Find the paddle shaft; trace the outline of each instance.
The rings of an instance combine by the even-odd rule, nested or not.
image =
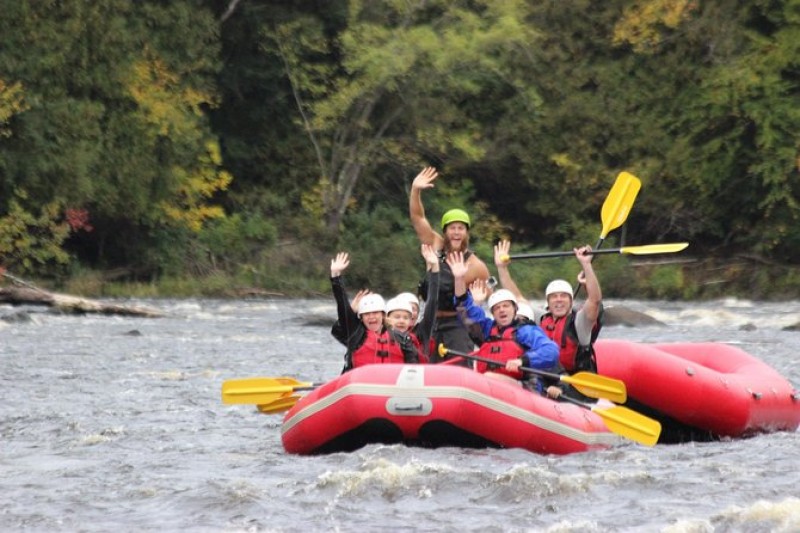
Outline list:
[[[592,250],[589,255],[608,254],[616,254],[647,255],[665,253],[673,253],[681,251],[687,247],[689,243],[672,243],[668,244],[663,244],[635,246],[607,249]],[[507,257],[510,259],[522,259],[545,258],[563,257],[575,255],[573,251],[556,251],[552,252],[536,252],[511,255]]]
[[[626,388],[624,382],[611,378],[592,373],[580,372],[570,376],[557,374],[526,367],[520,367],[521,371],[547,377],[562,382],[570,384],[583,394],[593,398],[604,398],[617,403],[624,403],[627,398]],[[451,353],[462,358],[476,360],[502,367],[503,363],[472,354],[465,354],[461,352],[448,350],[444,345],[439,345],[439,352],[441,356]]]
[[[503,367],[505,363],[492,359],[447,348],[445,348],[445,354],[452,354],[466,359],[483,362],[494,366]],[[530,373],[536,374],[541,376],[556,379],[562,377],[558,374],[548,372],[528,367],[519,367],[519,370]]]
[[[576,255],[574,251],[555,251],[551,252],[537,252],[520,254],[510,255],[509,258],[512,259],[546,258],[564,257]],[[589,254],[591,255],[617,253],[623,253],[621,248],[614,249],[610,249],[592,250]]]
[[[446,353],[452,354],[466,359],[483,362],[492,365],[504,368],[505,364],[496,360],[472,354],[470,354],[449,349],[446,349]],[[558,380],[562,377],[558,374],[548,372],[528,367],[521,366],[518,370],[525,372],[542,376]]]

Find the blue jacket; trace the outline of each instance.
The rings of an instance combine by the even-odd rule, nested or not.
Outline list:
[[[523,366],[548,371],[557,368],[559,356],[559,346],[549,338],[539,326],[531,323],[517,323],[516,340],[526,350],[523,358]],[[455,298],[455,303],[462,321],[467,328],[480,328],[483,339],[488,339],[492,329],[495,325],[495,320],[485,312],[481,306],[475,304],[469,291],[460,298]]]

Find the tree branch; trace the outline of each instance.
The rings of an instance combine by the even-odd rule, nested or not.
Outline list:
[[[282,44],[279,39],[276,39],[280,56],[283,62],[284,66],[297,107],[303,121],[304,126],[311,142],[313,146],[320,170],[322,176],[327,176],[329,172],[325,163],[321,148],[317,139],[311,127],[310,120],[304,111],[302,99],[300,95],[293,77],[291,69]]]
[[[241,0],[231,0],[225,12],[220,19],[220,23],[225,22],[233,13]]]

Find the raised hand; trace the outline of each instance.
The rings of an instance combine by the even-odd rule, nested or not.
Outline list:
[[[360,302],[364,297],[372,293],[369,289],[360,289],[353,298],[350,304],[352,309],[357,315]]]
[[[349,264],[349,254],[345,252],[339,252],[334,259],[331,260],[331,277],[333,278],[338,277],[348,268]]]
[[[439,258],[434,248],[429,244],[421,244],[421,254],[425,260],[427,265],[428,269],[434,272],[438,272],[439,262]]]
[[[426,167],[416,176],[412,183],[412,189],[426,189],[435,187],[434,181],[438,176],[437,170],[433,167]]]
[[[486,280],[482,278],[478,278],[468,287],[472,296],[473,300],[476,304],[480,305],[487,300],[489,293],[489,288]]]
[[[592,255],[591,256],[592,247],[588,244],[578,248],[574,248],[573,250],[577,259],[584,269],[578,273],[577,278],[578,283],[582,285],[586,285],[586,278],[585,271],[587,267],[591,267]]]
[[[507,265],[510,261],[509,255],[510,251],[510,247],[511,243],[507,240],[500,240],[494,247],[494,261],[496,266],[501,267]]]
[[[573,250],[577,259],[584,267],[592,261],[592,247],[589,245],[585,245],[579,248],[574,248]]]
[[[464,263],[463,253],[459,251],[460,252],[452,252],[448,255],[447,260],[448,265],[449,265],[454,278],[458,278],[463,279],[466,275],[468,271],[468,268],[465,262]]]

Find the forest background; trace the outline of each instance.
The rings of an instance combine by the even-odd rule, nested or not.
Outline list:
[[[338,249],[352,253],[347,285],[390,293],[414,288],[425,270],[408,216],[408,194],[413,177],[427,164],[439,168],[437,187],[422,194],[427,214],[435,227],[445,209],[464,206],[473,217],[472,245],[492,268],[492,244],[510,237],[513,251],[566,250],[599,238],[601,206],[618,172],[627,171],[641,178],[642,188],[624,227],[608,236],[605,247],[688,241],[687,251],[663,256],[602,255],[595,263],[606,296],[645,298],[799,298],[800,289],[800,0],[603,0],[462,0],[278,1],[234,0],[0,0],[0,264],[11,273],[66,292],[104,296],[328,295],[330,260]],[[512,261],[512,275],[535,297],[551,277],[574,277],[579,265],[571,258]]]

